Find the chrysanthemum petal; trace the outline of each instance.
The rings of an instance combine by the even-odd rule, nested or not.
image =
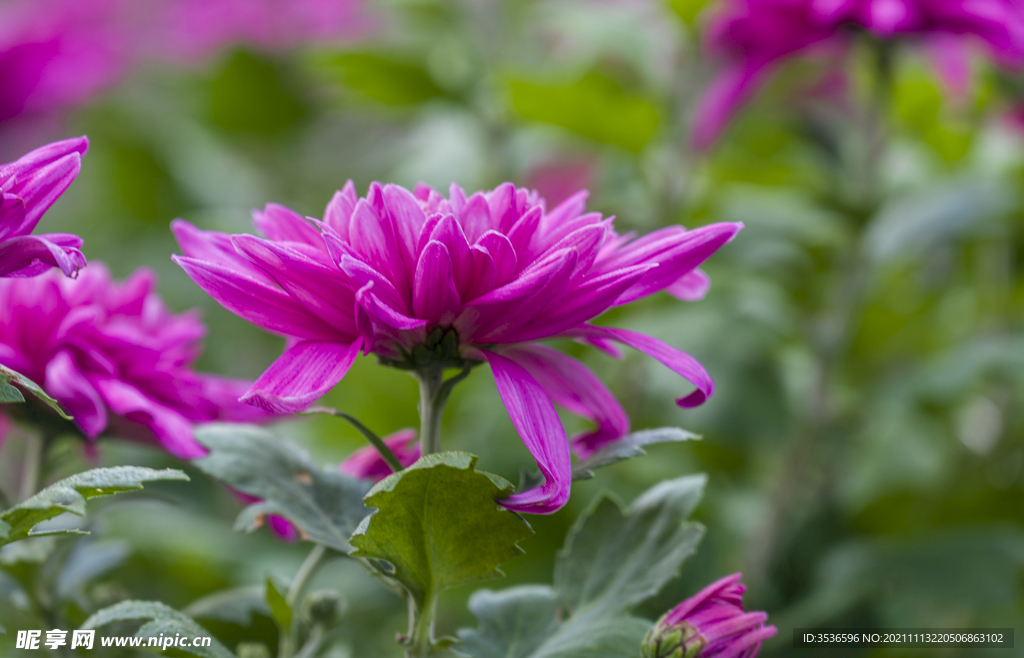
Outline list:
[[[618,401],[599,379],[583,364],[562,352],[540,344],[530,343],[501,349],[501,353],[525,368],[555,402],[570,411],[594,422],[597,427],[572,438],[573,451],[581,458],[585,458],[597,450],[629,433],[631,422]]]
[[[47,234],[43,235],[21,235],[0,242],[0,276],[35,276],[56,265],[67,276],[74,276],[86,263],[84,256],[79,248],[82,243],[82,239],[70,234]]]
[[[260,232],[270,240],[288,242],[299,242],[322,248],[320,234],[305,218],[289,208],[278,204],[268,203],[262,211],[258,210],[252,210],[253,223]]]
[[[571,476],[571,459],[567,437],[551,402],[541,385],[521,366],[510,359],[484,349],[482,353],[491,366],[499,394],[517,431],[536,461],[545,481],[543,485],[527,491],[515,494],[499,501],[502,506],[513,511],[541,514],[553,513],[566,504],[570,494]]]
[[[345,376],[362,347],[362,339],[358,338],[349,344],[311,341],[299,342],[284,352],[257,380],[241,400],[273,413],[292,413],[304,410],[316,400],[325,394]]]
[[[413,311],[416,316],[427,320],[432,324],[450,324],[455,318],[461,306],[460,298],[453,276],[453,267],[448,248],[440,242],[431,239],[424,249],[418,262],[413,283]]]
[[[45,390],[61,404],[70,414],[86,436],[94,438],[107,427],[107,412],[99,393],[74,363],[68,352],[62,350],[55,355],[46,366],[45,378],[42,384]]]

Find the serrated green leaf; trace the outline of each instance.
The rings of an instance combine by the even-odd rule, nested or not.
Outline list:
[[[219,591],[198,599],[185,608],[182,612],[192,618],[204,618],[233,623],[242,626],[250,626],[253,621],[253,615],[258,613],[272,618],[272,614],[266,602],[265,592],[264,588],[257,586],[250,586]]]
[[[572,610],[599,609],[606,615],[612,615],[632,607],[652,596],[677,575],[682,564],[695,550],[703,534],[701,525],[685,522],[701,498],[706,481],[705,475],[683,477],[659,483],[643,494],[624,512],[618,502],[605,495],[598,498],[574,525],[556,562],[555,583],[562,601]]]
[[[626,616],[610,617],[592,614],[571,617],[563,623],[559,621],[560,602],[558,594],[548,586],[521,586],[498,592],[483,590],[473,593],[468,606],[480,622],[480,628],[460,631],[462,643],[457,650],[474,658],[630,658],[638,654],[641,642],[650,625],[648,621]]]
[[[59,405],[55,399],[46,394],[40,386],[25,376],[7,367],[0,365],[0,380],[3,384],[0,388],[0,402],[24,402],[24,397],[18,389],[9,384],[15,384],[28,391],[46,404],[63,418],[67,420],[73,420]]]
[[[680,442],[690,440],[699,440],[701,436],[682,429],[673,427],[665,427],[634,432],[608,445],[575,465],[573,469],[573,479],[588,479],[594,477],[593,470],[635,457],[647,454],[643,447],[668,442]]]
[[[16,542],[0,547],[0,565],[7,566],[24,563],[37,564],[43,564],[56,548],[56,542],[53,536],[34,536],[30,539]]]
[[[470,609],[480,622],[478,629],[463,629],[458,633],[463,642],[456,651],[473,658],[632,658],[639,653],[640,644],[651,623],[628,615],[628,610],[657,592],[669,580],[675,577],[683,561],[692,553],[703,531],[699,525],[686,522],[703,493],[704,476],[689,476],[658,484],[639,497],[624,513],[621,506],[606,495],[599,496],[572,528],[556,565],[555,588],[543,586],[518,587],[498,592],[480,590],[470,598]]]
[[[369,511],[363,504],[363,497],[372,486],[372,482],[359,480],[335,470],[322,470],[313,464],[306,453],[290,442],[264,429],[252,426],[229,424],[212,424],[197,428],[195,435],[198,441],[211,450],[210,454],[194,463],[200,470],[238,490],[263,500],[244,509],[236,521],[235,528],[252,531],[261,526],[264,515],[273,514],[284,516],[297,527],[304,538],[345,553],[352,549],[347,540]]]
[[[279,591],[271,578],[268,575],[265,579],[265,600],[271,612],[272,617],[282,633],[289,633],[291,628],[293,612],[284,595]]]
[[[212,634],[185,615],[157,601],[124,601],[99,611],[88,618],[82,625],[81,629],[94,629],[119,621],[148,621],[136,632],[135,637],[145,638],[177,635],[195,637],[211,637],[211,647],[178,646],[178,650],[203,658],[236,658],[233,654],[215,639]]]
[[[188,477],[181,471],[172,469],[157,470],[131,466],[95,469],[74,475],[51,485],[25,501],[0,513],[0,519],[11,527],[0,541],[1,545],[29,537],[59,534],[88,534],[81,531],[69,530],[57,530],[31,533],[36,525],[66,512],[84,516],[86,500],[144,488],[142,482],[164,480],[177,480],[188,481]]]
[[[403,584],[419,603],[428,601],[444,589],[458,585],[502,576],[499,565],[523,553],[517,542],[533,533],[531,527],[519,516],[498,506],[494,499],[509,495],[514,489],[511,484],[497,476],[475,470],[476,456],[460,452],[444,452],[427,455],[402,472],[392,474],[377,484],[366,496],[366,504],[377,510],[357,528],[350,542],[357,548],[353,555],[389,562],[394,570],[391,576]]]

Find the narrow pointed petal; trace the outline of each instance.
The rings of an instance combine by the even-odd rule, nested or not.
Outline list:
[[[342,190],[336,192],[326,207],[323,217],[323,222],[337,233],[342,240],[349,240],[349,224],[352,213],[358,200],[353,181],[348,180]]]
[[[302,216],[287,207],[269,202],[262,211],[256,210],[252,212],[253,223],[262,234],[271,240],[289,242],[299,242],[322,248],[322,242],[319,231],[315,228]]]
[[[172,260],[182,267],[195,283],[228,310],[266,330],[280,334],[315,340],[335,340],[343,336],[339,330],[328,325],[305,309],[300,303],[280,289],[221,265],[209,263],[186,257],[173,256]]]
[[[299,342],[286,351],[260,376],[241,400],[272,413],[292,413],[304,410],[334,387],[344,376],[350,368],[362,347],[361,337],[349,344],[308,341]]]
[[[691,356],[655,338],[640,333],[627,330],[602,327],[587,326],[566,334],[584,337],[593,336],[611,339],[643,352],[655,359],[697,387],[697,391],[676,400],[677,405],[684,408],[690,408],[702,405],[714,393],[714,383],[710,376],[700,363]]]
[[[548,394],[555,403],[595,423],[596,429],[572,437],[573,450],[581,458],[586,458],[595,451],[629,433],[630,421],[618,401],[599,379],[582,363],[552,348],[535,343],[518,345],[500,350],[502,354],[524,367]]]
[[[513,511],[540,514],[553,513],[565,505],[569,498],[571,481],[571,459],[567,437],[551,402],[541,385],[521,366],[512,360],[485,349],[482,353],[492,368],[499,394],[517,431],[534,458],[545,480],[543,485],[527,491],[515,494],[499,501],[502,506]]]

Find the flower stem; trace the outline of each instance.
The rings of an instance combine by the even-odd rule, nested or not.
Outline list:
[[[440,452],[441,419],[448,399],[454,386],[466,378],[475,364],[467,363],[460,373],[444,381],[444,366],[432,366],[413,372],[420,385],[420,397],[419,408],[421,423],[420,435],[421,455]]]
[[[301,598],[310,580],[322,563],[327,551],[325,546],[317,544],[308,555],[298,570],[289,587],[285,596],[288,607],[294,610]],[[283,633],[279,643],[279,658],[292,658],[298,639],[298,620],[297,615],[293,614],[292,628],[288,629],[281,629]]]
[[[409,636],[406,648],[406,658],[430,658],[434,655],[433,636],[434,620],[437,601],[437,597],[432,595],[418,608],[417,603],[409,596],[410,627]]]
[[[41,433],[35,432],[28,432],[23,460],[22,473],[18,496],[18,502],[23,502],[35,494],[40,480],[43,458],[47,442],[45,437]]]
[[[405,468],[393,452],[380,437],[370,430],[357,419],[347,413],[332,409],[331,413],[346,420],[348,422],[363,435],[366,440],[376,449],[382,458],[395,473],[399,472]]]

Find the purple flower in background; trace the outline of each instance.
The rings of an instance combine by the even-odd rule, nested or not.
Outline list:
[[[126,72],[133,39],[132,33],[122,24],[121,16],[126,6],[124,0],[16,0],[0,5],[0,98],[0,122],[25,113],[48,112],[75,106],[118,79]]]
[[[764,626],[768,616],[763,612],[744,612],[741,599],[746,587],[740,583],[741,574],[737,573],[714,582],[664,615],[647,634],[642,645],[642,658],[754,658],[758,653],[762,642],[776,634],[778,630],[773,626]]]
[[[966,88],[969,69],[966,48],[973,43],[983,44],[998,65],[1015,68],[1024,64],[1024,4],[1019,0],[980,0],[973,2],[958,0],[725,0],[719,10],[712,15],[706,34],[706,45],[710,54],[724,61],[724,68],[705,93],[698,106],[690,136],[695,148],[706,148],[712,144],[731,117],[782,60],[810,49],[843,49],[857,31],[866,31],[881,39],[901,38],[919,41],[931,56],[943,78],[955,91]]]
[[[84,136],[49,144],[32,151],[13,162],[0,165],[0,244],[0,277],[32,277],[58,266],[66,276],[73,276],[87,263],[79,248],[82,244],[81,238],[70,234],[30,235],[44,214],[77,176],[81,165],[81,155],[87,151],[88,141]]]
[[[155,275],[142,269],[122,283],[113,282],[104,265],[95,263],[73,281],[53,272],[34,278],[11,278],[0,280],[0,363],[36,381],[73,416],[75,425],[91,440],[108,428],[125,437],[154,441],[179,458],[193,459],[207,452],[193,437],[193,424],[218,420],[252,422],[267,418],[263,411],[236,400],[252,383],[192,372],[191,365],[200,353],[199,342],[206,330],[194,313],[170,314],[154,291]]]
[[[377,482],[390,475],[393,471],[374,446],[366,446],[351,455],[339,465],[339,471],[360,479],[367,479]],[[385,444],[404,467],[408,467],[417,461],[420,456],[420,447],[417,443],[417,432],[412,429],[404,429],[387,436],[382,439]]]
[[[304,41],[318,41],[361,36],[374,25],[364,6],[364,0],[176,0],[168,5],[164,27],[170,52],[192,57],[202,57],[220,48],[238,43],[245,43],[265,50],[277,50],[293,46]]]
[[[536,340],[571,337],[617,355],[616,342],[642,350],[694,384],[698,389],[676,401],[683,408],[701,404],[713,391],[712,379],[695,359],[657,339],[639,333],[588,324],[605,311],[666,289],[694,299],[707,285],[696,267],[735,235],[741,225],[721,223],[689,231],[675,225],[642,237],[616,234],[610,218],[584,211],[587,192],[579,192],[549,212],[537,194],[508,184],[469,196],[452,184],[448,198],[421,184],[413,194],[398,185],[371,184],[367,197],[359,199],[351,181],[328,203],[322,220],[307,219],[273,203],[254,215],[255,226],[266,238],[201,231],[180,219],[172,225],[185,256],[174,257],[198,285],[227,309],[269,331],[289,337],[288,347],[241,399],[279,414],[303,410],[339,382],[362,350],[396,366],[416,370],[487,361],[513,423],[541,469],[545,484],[502,501],[508,509],[537,513],[555,512],[568,500],[571,478],[570,447],[552,402],[593,421],[596,428],[572,439],[575,452],[583,457],[629,432],[629,419],[613,395],[584,364]]]

